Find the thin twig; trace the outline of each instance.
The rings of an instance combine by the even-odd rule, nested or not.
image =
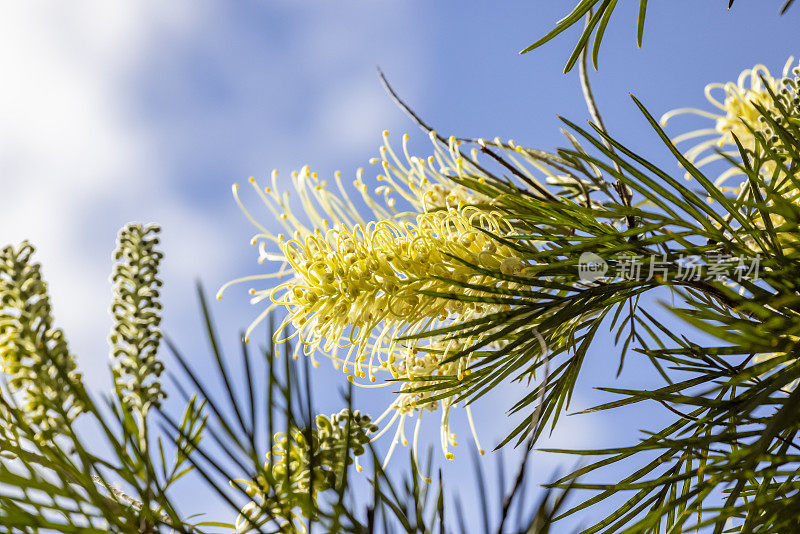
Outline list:
[[[441,135],[429,125],[405,103],[391,86],[380,68],[378,68],[378,75],[383,86],[394,103],[399,107],[424,131],[430,135],[434,136],[436,140],[445,145],[449,145],[449,140]],[[491,178],[499,183],[506,185],[504,182],[496,178],[479,164],[475,161],[471,161],[471,165]],[[525,189],[517,188],[521,193],[535,197],[532,192]],[[458,149],[458,152],[461,157],[468,159],[466,155]],[[471,143],[479,144],[479,140],[466,140]],[[525,177],[525,182],[531,185],[531,181]],[[552,199],[558,200],[553,195],[548,193]]]
[[[593,94],[588,74],[588,46],[583,48],[579,65],[579,75],[583,96],[593,121],[600,130],[607,134],[608,133]],[[615,183],[615,187],[624,206],[630,208],[632,203],[632,193],[628,185],[618,180]],[[635,218],[628,214],[626,221],[629,229],[635,227]],[[607,139],[603,138],[603,142],[612,154],[617,154],[611,144]],[[591,8],[586,15],[585,28],[588,28],[589,23],[593,14],[593,10]],[[622,170],[616,161],[612,162],[618,174],[622,175]]]
[[[443,144],[448,144],[448,140],[440,135],[406,104],[399,96],[391,86],[379,66],[377,69],[380,80],[383,86],[395,104],[399,107],[422,129],[427,133],[432,134]]]
[[[480,143],[480,148],[481,152],[488,155],[493,159],[531,187],[544,196],[540,200],[558,201],[557,197],[535,182],[515,168],[501,157],[488,148],[485,143]]]

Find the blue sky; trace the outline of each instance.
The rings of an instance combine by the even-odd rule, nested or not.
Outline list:
[[[425,155],[429,142],[386,96],[375,73],[378,65],[411,106],[444,135],[512,138],[521,144],[547,150],[563,144],[557,113],[577,122],[587,119],[575,72],[564,75],[561,70],[577,36],[572,30],[539,50],[523,56],[516,55],[569,10],[572,2],[522,1],[486,2],[264,0],[235,2],[76,2],[69,5],[44,2],[4,3],[0,26],[0,177],[4,201],[0,216],[0,243],[29,239],[36,244],[51,289],[57,322],[66,330],[88,381],[98,390],[107,387],[108,277],[116,232],[125,221],[154,221],[164,226],[165,331],[202,366],[208,356],[202,338],[193,286],[199,278],[211,294],[225,280],[258,271],[254,251],[248,244],[252,229],[231,200],[230,185],[278,168],[286,173],[307,164],[324,176],[339,168],[348,177],[377,153],[381,130],[413,134],[415,152]],[[779,19],[780,0],[739,0],[729,13],[726,0],[651,2],[642,51],[635,46],[635,1],[621,2],[601,50],[599,73],[593,75],[594,90],[611,132],[634,149],[681,174],[627,95],[633,92],[656,116],[677,106],[707,106],[701,89],[708,82],[734,80],[740,71],[761,62],[778,72],[789,55],[798,55],[798,9]],[[640,427],[654,428],[659,412],[649,407],[623,411],[624,417],[586,416],[565,418],[549,442],[558,446],[599,447],[634,440]],[[633,361],[616,380],[617,352],[608,336],[601,336],[594,347],[574,400],[573,411],[610,398],[590,389],[597,385],[650,383],[648,368]],[[484,445],[495,444],[509,427],[503,415],[520,391],[512,386],[485,399],[476,409]],[[242,287],[214,306],[223,338],[235,350],[237,334],[256,315]],[[323,363],[313,382],[321,413],[339,411],[336,390],[344,378]],[[458,481],[467,502],[478,499],[463,473],[469,463],[465,422],[456,418],[461,445],[444,474]],[[539,454],[532,461],[535,480],[546,481],[553,469],[573,462]],[[185,499],[186,512],[213,511],[214,505],[193,488]],[[358,392],[362,407],[384,406],[389,393]],[[431,416],[427,438],[433,443],[437,425]],[[674,131],[685,131],[693,124],[686,118]]]

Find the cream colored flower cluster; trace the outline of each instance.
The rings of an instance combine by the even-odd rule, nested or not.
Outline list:
[[[765,109],[771,117],[780,123],[784,121],[769,91],[778,97],[784,110],[792,117],[800,121],[800,66],[796,66],[791,56],[786,63],[780,77],[774,77],[765,65],[758,65],[741,73],[736,82],[708,84],[705,89],[705,97],[718,111],[711,111],[693,108],[681,108],[666,113],[660,121],[664,126],[676,115],[690,114],[713,120],[714,126],[690,131],[674,138],[673,142],[678,144],[693,140],[701,140],[684,153],[688,160],[699,167],[721,160],[725,156],[740,157],[733,137],[737,137],[744,148],[751,151],[756,150],[756,140],[752,131],[763,133],[769,139],[773,134],[756,106]],[[733,166],[716,179],[716,185],[724,191],[740,191],[741,184],[730,186],[723,185],[730,178],[742,172]]]
[[[686,152],[687,159],[699,167],[721,159],[726,155],[735,159],[740,156],[734,140],[735,136],[745,149],[754,154],[758,149],[754,132],[761,134],[784,158],[784,168],[791,167],[791,155],[782,146],[782,141],[759,109],[766,111],[770,118],[783,127],[800,126],[800,66],[796,66],[794,59],[790,57],[779,78],[773,77],[765,66],[758,65],[741,73],[736,83],[732,82],[711,84],[706,87],[706,97],[720,112],[714,113],[703,110],[688,108],[671,111],[663,116],[662,123],[666,124],[674,116],[687,113],[713,119],[715,123],[714,127],[692,131],[676,137],[673,142],[680,143],[693,139],[706,138]],[[771,159],[761,166],[762,177],[786,200],[800,207],[800,191],[795,185],[796,181],[781,170],[776,173],[777,165]],[[795,224],[778,213],[770,213],[769,217],[783,252],[796,252],[800,246]],[[739,197],[748,193],[744,180],[734,185],[725,185],[732,176],[743,174],[739,167],[733,165],[716,179],[715,184],[724,192],[732,192]],[[766,229],[766,222],[759,212],[752,217],[757,228]],[[760,248],[751,236],[745,236],[744,240],[749,247],[758,252]],[[771,200],[767,200],[767,210],[776,203]],[[715,97],[715,92],[723,92],[722,98]],[[766,192],[761,190],[762,197],[767,197]]]
[[[268,303],[248,330],[247,335],[274,309],[282,306],[288,313],[275,335],[276,342],[296,338],[295,357],[305,354],[317,365],[316,354],[326,354],[354,383],[368,387],[391,386],[400,389],[395,401],[378,421],[389,420],[376,438],[396,425],[395,436],[386,458],[387,462],[399,440],[405,444],[404,419],[417,415],[414,442],[419,432],[420,411],[442,410],[442,448],[448,459],[456,438],[450,430],[449,414],[454,398],[432,399],[432,392],[419,389],[462,377],[469,372],[470,358],[458,354],[475,339],[452,340],[444,336],[408,340],[418,334],[501,311],[503,306],[449,298],[453,294],[463,297],[481,297],[475,285],[488,284],[513,290],[527,267],[516,250],[498,238],[512,236],[515,230],[492,205],[492,200],[461,185],[457,180],[466,176],[479,181],[484,180],[475,160],[462,157],[458,141],[451,138],[447,147],[437,143],[433,156],[423,159],[408,154],[408,135],[402,138],[403,159],[391,149],[386,132],[379,156],[370,162],[383,170],[377,177],[378,185],[370,192],[360,169],[353,185],[374,217],[366,222],[349,196],[338,171],[330,184],[306,167],[291,176],[292,192],[283,190],[276,171],[267,187],[250,178],[252,190],[283,227],[284,233],[275,234],[251,214],[234,184],[234,194],[238,205],[259,231],[251,243],[259,248],[260,261],[277,261],[281,266],[277,272],[232,281],[220,290],[219,297],[230,284],[272,278],[278,281],[265,288],[251,288],[252,303]],[[398,200],[409,208],[400,211]],[[378,382],[380,378],[404,382]],[[510,276],[497,279],[495,272]],[[298,207],[304,216],[294,215]]]
[[[369,434],[378,430],[367,415],[345,409],[329,417],[317,415],[312,428],[291,428],[288,433],[279,433],[274,436],[274,444],[261,471],[251,480],[234,480],[230,484],[243,489],[252,500],[242,510],[236,522],[236,532],[242,533],[258,530],[269,522],[278,522],[281,532],[290,533],[307,532],[306,519],[315,515],[314,502],[318,493],[333,489],[340,485],[346,467],[354,463],[360,472],[358,457],[366,452],[365,446],[369,441]]]
[[[275,288],[272,293],[273,301],[288,308],[291,322],[304,346],[313,350],[321,347],[325,353],[336,354],[338,346],[343,345],[350,349],[344,359],[333,356],[347,373],[352,362],[355,377],[375,381],[374,373],[381,368],[388,369],[395,378],[407,373],[405,359],[397,359],[399,337],[416,334],[436,321],[442,322],[455,317],[466,320],[483,311],[483,305],[444,298],[420,295],[420,291],[446,293],[455,290],[452,281],[470,283],[479,282],[486,277],[465,262],[487,270],[513,274],[523,267],[508,246],[500,245],[484,232],[507,233],[501,217],[474,207],[450,207],[417,215],[416,223],[387,220],[368,223],[366,227],[332,229],[325,233],[307,235],[303,241],[292,239],[283,244],[284,256],[296,274],[296,278]],[[474,295],[476,291],[464,289],[461,294]]]

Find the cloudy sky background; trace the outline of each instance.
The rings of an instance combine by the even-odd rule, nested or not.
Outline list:
[[[0,244],[32,240],[49,282],[57,324],[66,331],[88,381],[97,391],[107,387],[108,276],[117,229],[128,221],[156,222],[163,225],[165,330],[202,370],[209,360],[201,330],[194,285],[200,279],[211,295],[227,279],[256,272],[255,251],[248,244],[252,229],[231,200],[230,184],[252,175],[264,179],[274,167],[287,172],[308,164],[323,176],[339,169],[348,177],[377,153],[381,130],[413,134],[416,154],[427,155],[428,141],[386,96],[375,73],[379,64],[401,95],[439,131],[447,135],[514,138],[520,144],[549,150],[562,143],[556,113],[578,122],[587,118],[575,72],[564,76],[561,69],[577,36],[574,30],[530,55],[516,55],[568,11],[572,2],[520,1],[476,3],[411,0],[286,0],[227,2],[32,2],[3,2],[0,23]],[[652,2],[643,50],[636,49],[634,2],[624,2],[605,39],[593,87],[610,130],[632,148],[671,169],[674,164],[627,96],[634,92],[656,116],[677,106],[706,106],[702,90],[707,82],[733,80],[742,69],[761,62],[777,72],[790,54],[798,54],[796,9],[780,19],[778,0],[742,0],[728,13],[726,0]],[[599,447],[630,442],[641,428],[655,429],[660,411],[650,407],[627,410],[624,417],[568,416],[547,443],[552,446]],[[649,383],[651,373],[634,359],[615,383],[618,351],[604,335],[594,348],[571,412],[611,398],[590,389],[594,385]],[[512,386],[485,399],[476,409],[481,438],[490,449],[509,429],[503,414],[521,391]],[[236,350],[237,334],[259,311],[249,306],[244,286],[213,306],[229,350]],[[444,470],[469,504],[477,501],[469,469],[468,433],[460,412],[454,425],[461,438],[456,458]],[[340,410],[337,389],[344,378],[324,363],[313,379],[320,413]],[[231,519],[199,486],[191,486],[181,497],[187,513],[209,512],[209,519]],[[554,469],[572,466],[572,460],[537,454],[532,462],[535,481],[547,481]],[[388,400],[388,393],[358,392],[358,404],[377,415]],[[434,443],[438,425],[432,416],[423,440]],[[693,124],[688,120],[674,127],[682,132]],[[406,469],[402,454],[392,468]],[[601,507],[585,517],[601,516]]]

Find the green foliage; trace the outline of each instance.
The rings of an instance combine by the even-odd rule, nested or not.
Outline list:
[[[177,361],[203,396],[185,395],[186,407],[177,420],[162,410],[161,364],[158,355],[160,317],[158,267],[162,255],[157,249],[156,227],[131,224],[122,229],[115,257],[112,346],[116,398],[109,415],[86,391],[62,332],[54,328],[47,291],[29,244],[2,249],[0,280],[3,371],[8,385],[0,394],[0,522],[7,532],[31,533],[156,532],[204,533],[220,527],[235,528],[234,524],[205,519],[199,523],[182,518],[167,491],[192,471],[232,509],[225,518],[235,516],[244,505],[246,514],[239,518],[239,530],[282,531],[302,529],[301,522],[322,523],[329,532],[391,532],[398,526],[409,532],[431,532],[444,529],[444,498],[441,487],[435,495],[422,486],[412,461],[412,477],[397,487],[375,463],[372,471],[373,499],[362,512],[353,508],[349,469],[359,455],[374,457],[368,435],[376,430],[369,417],[349,408],[331,416],[313,416],[308,381],[302,388],[306,403],[299,401],[300,391],[287,357],[284,382],[279,380],[272,364],[276,356],[272,345],[267,359],[266,412],[270,439],[277,419],[285,420],[288,432],[275,435],[266,465],[256,443],[256,390],[249,356],[243,351],[248,389],[247,404],[242,408],[235,399],[230,378],[216,340],[210,315],[202,300],[210,344],[228,394],[214,400],[173,347]],[[544,532],[565,500],[561,496],[541,501],[534,509],[522,503],[533,532]],[[78,414],[93,424],[99,436],[86,437],[76,432],[73,423]],[[154,406],[161,416],[161,435],[155,437],[148,412]],[[252,478],[243,482],[227,470],[231,464]],[[236,420],[228,419],[218,407],[227,400]],[[501,516],[505,522],[514,510],[506,505]],[[209,433],[214,444],[204,445],[203,436]],[[329,503],[318,497],[323,494],[334,497]],[[523,481],[518,477],[515,493]],[[166,450],[175,450],[171,460]]]
[[[571,146],[553,154],[517,149],[566,176],[581,180],[582,193],[565,187],[558,202],[534,198],[523,188],[486,172],[453,179],[493,199],[519,232],[505,238],[527,265],[522,275],[511,277],[486,271],[486,283],[470,286],[484,296],[470,301],[507,303],[508,311],[423,334],[478,339],[453,359],[469,354],[477,358],[468,377],[426,387],[432,398],[455,395],[472,402],[507,379],[528,382],[540,373],[538,382],[510,411],[528,414],[502,443],[536,440],[567,410],[581,369],[600,328],[611,328],[621,346],[620,370],[630,349],[649,359],[666,384],[657,390],[602,389],[624,397],[595,409],[609,410],[644,401],[657,402],[677,418],[663,429],[650,430],[634,445],[595,451],[553,451],[602,458],[563,477],[553,485],[598,492],[558,517],[571,515],[601,501],[632,493],[615,512],[581,532],[687,532],[705,528],[710,532],[793,532],[798,529],[796,473],[800,472],[798,402],[800,319],[800,246],[800,180],[800,133],[793,94],[771,94],[772,106],[755,105],[762,119],[756,124],[743,123],[755,140],[752,147],[739,146],[738,158],[725,154],[726,165],[738,168],[746,179],[736,198],[723,193],[710,177],[684,157],[641,103],[633,99],[658,136],[698,187],[691,188],[592,124],[591,131],[565,120]],[[742,257],[748,265],[759,265],[758,277],[681,279],[681,259],[693,257]],[[585,281],[576,265],[583,253],[606,259],[613,272],[620,272],[625,257],[659,258],[663,271]],[[701,344],[665,326],[665,315],[642,297],[660,287],[672,292],[675,304],[660,303],[679,319],[719,341]],[[618,463],[621,470],[638,458],[647,464],[621,479],[604,484],[576,483],[576,479]],[[513,293],[499,287],[498,278],[518,284]],[[455,292],[437,296],[461,300],[465,296]],[[627,200],[625,188],[633,193],[633,205]]]
[[[214,374],[226,387],[215,396],[175,345],[167,344],[183,373],[183,381],[199,391],[209,409],[206,432],[212,437],[186,453],[188,461],[231,514],[240,514],[236,523],[213,521],[198,523],[194,528],[221,527],[250,532],[302,532],[315,530],[332,533],[411,533],[472,532],[463,522],[463,513],[456,499],[454,513],[444,491],[444,482],[424,483],[416,462],[410,459],[406,475],[399,481],[385,473],[368,439],[375,428],[369,417],[352,409],[352,386],[341,394],[347,408],[329,417],[315,415],[307,358],[300,367],[291,365],[290,346],[280,356],[272,339],[256,359],[245,342],[238,360],[223,354],[213,326],[213,320],[201,290],[201,305],[215,365]],[[524,499],[527,460],[522,463],[510,491],[502,491],[496,501],[485,497],[479,518],[490,531],[548,534],[554,519],[564,508],[570,490],[548,490],[535,505]],[[361,472],[357,458],[366,458],[369,465],[362,476],[373,486],[367,499],[352,488],[359,480],[351,473],[353,465]],[[165,413],[163,431],[175,441],[186,434],[174,419]],[[271,454],[264,464],[258,436],[268,437]],[[243,387],[232,389],[234,367],[243,373]],[[476,461],[476,481],[480,488],[486,485],[480,463]],[[499,488],[505,488],[505,473],[498,471]],[[282,424],[285,432],[276,434],[275,429]]]
[[[589,50],[591,40],[591,56],[594,67],[598,68],[598,57],[601,44],[609,22],[615,10],[618,6],[620,0],[580,0],[570,13],[556,23],[555,27],[542,37],[521,51],[520,54],[524,54],[536,49],[543,45],[586,18],[586,23],[575,47],[567,61],[564,72],[569,72],[575,65],[582,54]],[[636,33],[636,44],[641,48],[643,39],[648,0],[639,0]],[[786,0],[779,13],[784,14],[794,2],[794,0]],[[735,0],[729,0],[729,8],[733,6]],[[626,5],[634,2],[624,1]]]

